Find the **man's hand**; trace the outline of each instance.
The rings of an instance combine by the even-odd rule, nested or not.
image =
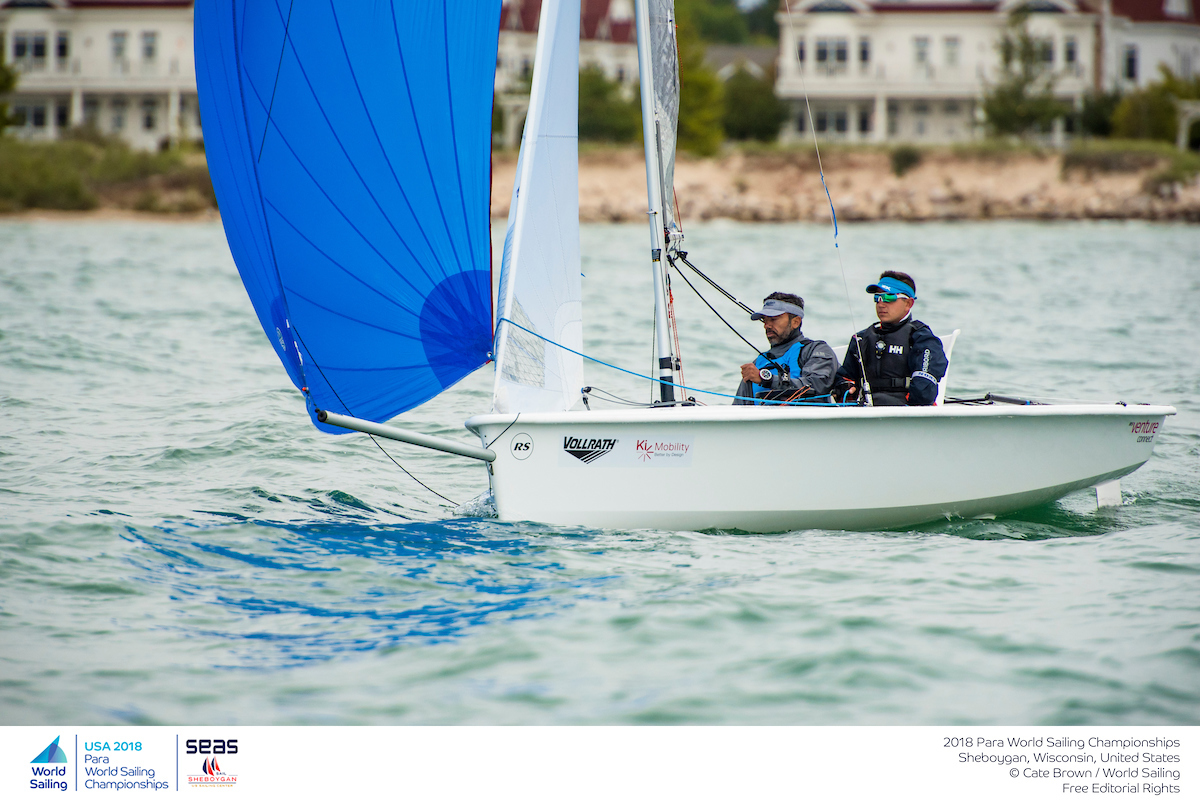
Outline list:
[[[742,380],[754,384],[762,384],[762,379],[758,368],[754,363],[741,364],[741,372]]]
[[[857,395],[858,389],[857,383],[853,381],[847,379],[846,382],[848,385],[848,387],[843,394],[847,397],[853,397]]]

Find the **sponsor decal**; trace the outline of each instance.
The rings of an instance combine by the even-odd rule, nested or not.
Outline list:
[[[646,463],[654,460],[675,459],[687,459],[692,446],[691,438],[684,440],[663,440],[641,439],[637,440],[635,450],[639,462]]]
[[[522,461],[528,458],[533,452],[533,440],[528,434],[520,433],[513,437],[510,446],[510,451],[514,458]]]
[[[892,354],[903,354],[904,350],[903,345],[897,345],[893,344],[888,346],[888,352]]]
[[[1139,422],[1129,422],[1131,434],[1138,435],[1136,442],[1153,442],[1155,436],[1160,424],[1159,422],[1145,421]]]
[[[616,438],[586,438],[565,436],[563,447],[564,451],[586,464],[590,464],[611,452],[618,442]]]
[[[198,773],[188,774],[186,784],[190,787],[235,787],[239,776],[222,769],[217,757],[224,761],[226,755],[238,754],[238,739],[186,739],[186,754],[209,755],[202,760]]]

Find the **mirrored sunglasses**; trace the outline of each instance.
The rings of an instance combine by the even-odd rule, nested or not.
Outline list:
[[[878,293],[873,296],[875,303],[883,302],[890,303],[895,301],[900,298],[907,298],[908,296],[903,294],[889,293]]]

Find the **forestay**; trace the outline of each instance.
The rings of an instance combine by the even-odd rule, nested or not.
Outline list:
[[[260,321],[294,384],[306,391],[308,405],[374,421],[383,421],[426,401],[487,362],[492,342],[490,291],[490,154],[491,118],[500,0],[325,0],[321,2],[198,0],[195,6],[195,56],[209,168],[231,251]]]
[[[499,291],[494,408],[497,412],[566,410],[579,400],[583,377],[582,357],[546,342],[558,343],[577,352],[583,350],[578,205],[578,100],[580,0],[542,3],[530,101],[522,142],[504,246]]]

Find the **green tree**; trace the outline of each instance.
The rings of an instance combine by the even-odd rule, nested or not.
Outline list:
[[[990,131],[999,135],[1012,134],[1024,136],[1034,130],[1045,130],[1057,118],[1067,113],[1067,106],[1055,98],[1053,93],[1055,76],[1043,56],[1044,43],[1032,37],[1027,28],[1029,12],[1025,7],[1011,13],[1006,30],[997,45],[1001,58],[1003,76],[998,84],[986,88],[983,101],[983,108]]]
[[[676,0],[676,8],[677,18],[687,17],[695,26],[700,39],[707,42],[734,44],[741,44],[747,42],[749,38],[747,23],[735,0]]]
[[[779,34],[779,27],[776,18],[780,5],[780,0],[764,0],[761,3],[743,12],[747,27],[752,38],[774,42],[778,42]]]
[[[739,69],[724,85],[725,104],[722,121],[725,132],[729,138],[741,140],[753,139],[764,142],[774,141],[787,115],[787,107],[776,97],[772,84],[767,80],[756,78],[743,69]]]
[[[1080,126],[1083,134],[1100,137],[1110,137],[1113,132],[1113,116],[1122,99],[1122,94],[1118,91],[1110,92],[1090,92],[1084,96],[1080,116]]]
[[[1,99],[16,89],[18,74],[15,70],[5,64],[3,49],[0,47],[0,134],[11,123],[11,119],[8,115],[8,103]]]
[[[1113,133],[1118,137],[1136,139],[1153,139],[1174,142],[1177,134],[1178,114],[1175,99],[1200,99],[1200,76],[1187,80],[1176,77],[1166,66],[1160,66],[1161,79],[1140,90],[1132,92],[1121,99],[1112,115]]]
[[[724,111],[723,88],[720,81],[704,61],[705,51],[696,29],[689,16],[679,14],[677,36],[679,53],[680,97],[678,141],[680,149],[702,156],[716,154],[724,137],[721,121]]]
[[[636,89],[628,100],[623,97],[620,84],[607,79],[599,67],[590,64],[579,73],[579,136],[581,140],[628,142],[639,138],[641,130],[640,100]]]

